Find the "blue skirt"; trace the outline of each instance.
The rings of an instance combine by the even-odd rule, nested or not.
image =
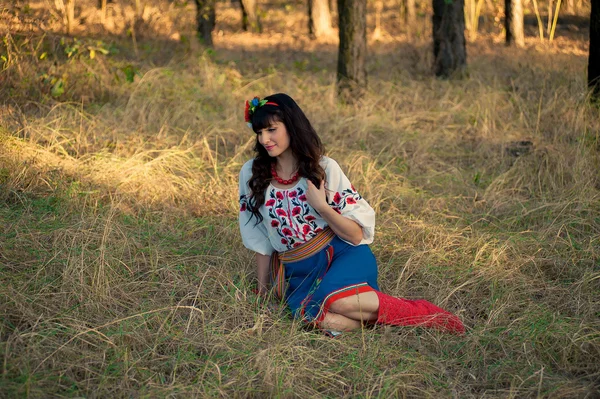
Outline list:
[[[331,304],[337,300],[345,297],[379,289],[377,283],[377,266],[375,258],[368,245],[353,246],[340,239],[330,229],[326,229],[323,233],[298,248],[278,254],[272,260],[272,272],[273,282],[285,299],[293,315],[308,323],[320,322],[328,311]]]

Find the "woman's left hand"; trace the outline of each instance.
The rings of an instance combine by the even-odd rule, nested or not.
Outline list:
[[[324,181],[321,181],[319,189],[308,179],[308,188],[306,194],[307,200],[310,206],[318,212],[320,212],[324,209],[330,205],[327,202],[325,189],[324,185]]]

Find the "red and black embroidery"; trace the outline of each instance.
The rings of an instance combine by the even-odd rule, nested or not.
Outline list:
[[[333,197],[329,203],[331,207],[339,213],[340,213],[349,205],[354,205],[363,198],[356,191],[352,185],[351,188],[345,189],[340,192],[336,192]]]
[[[285,245],[290,249],[298,246],[308,241],[316,235],[322,229],[317,225],[315,216],[310,214],[311,208],[307,201],[304,188],[298,187],[289,191],[279,191],[275,189],[271,189],[268,194],[268,198],[265,204],[270,219],[270,223],[280,237],[280,242]]]

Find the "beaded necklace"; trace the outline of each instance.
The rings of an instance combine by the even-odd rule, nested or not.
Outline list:
[[[298,172],[297,172],[289,179],[285,180],[278,176],[276,169],[276,165],[274,162],[271,167],[271,174],[274,179],[279,183],[283,185],[288,185],[293,183],[297,181],[300,177]]]

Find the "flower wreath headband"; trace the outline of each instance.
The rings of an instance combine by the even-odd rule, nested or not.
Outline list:
[[[257,109],[265,105],[270,105],[277,106],[279,105],[275,103],[264,99],[262,100],[258,97],[254,97],[251,101],[246,100],[245,105],[245,113],[244,111],[245,120],[250,128],[252,128],[251,117]]]

